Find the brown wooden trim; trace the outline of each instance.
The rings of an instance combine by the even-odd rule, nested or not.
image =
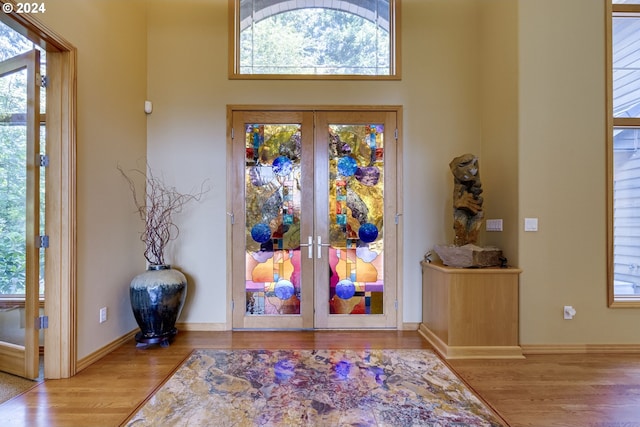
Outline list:
[[[286,104],[279,104],[275,105],[267,104],[231,104],[226,107],[229,112],[234,111],[319,111],[328,112],[332,111],[359,112],[375,111],[380,112],[398,112],[399,115],[402,111],[402,106],[398,105],[308,105]]]
[[[25,298],[6,298],[2,297],[4,298],[0,298],[0,309],[21,308],[25,307]],[[40,299],[38,305],[38,309],[43,309],[45,305],[44,299]]]
[[[618,354],[631,354],[640,353],[640,344],[570,344],[566,345],[550,344],[537,344],[533,345],[521,345],[522,350],[524,355],[553,354],[595,354],[599,353]]]
[[[77,372],[79,372],[111,353],[120,347],[133,338],[138,331],[138,329],[135,329],[127,334],[117,339],[79,360],[77,362],[76,366]]]
[[[37,15],[33,14],[18,14],[14,12],[8,15],[4,13],[0,14],[0,20],[9,26],[13,29],[36,43],[39,41],[40,45],[48,52],[53,51],[66,51],[75,50],[75,47],[64,39],[37,19]],[[0,4],[9,3],[15,5],[20,2],[13,0],[0,0]]]
[[[176,328],[180,331],[225,331],[230,330],[225,323],[186,323],[176,322]],[[229,309],[228,312],[232,312]]]
[[[611,16],[612,14],[616,17],[618,13],[624,14],[633,13],[640,13],[640,4],[611,4],[611,0],[606,0],[608,11],[607,16]]]
[[[640,127],[640,118],[614,117],[612,119],[612,127],[620,127],[635,128]],[[613,89],[611,89],[609,93],[613,94]],[[610,75],[612,72],[610,69]],[[612,113],[612,107],[610,111]],[[611,78],[608,80],[611,81]],[[613,61],[609,61],[610,63]]]
[[[46,208],[47,228],[51,244],[45,253],[47,268],[45,272],[46,287],[45,292],[46,302],[45,313],[49,318],[49,329],[45,330],[45,378],[66,378],[75,374],[77,353],[76,330],[76,126],[76,86],[77,54],[75,47],[38,20],[37,14],[0,14],[0,20],[41,46],[47,51],[47,73],[50,81],[47,90],[47,149],[50,159],[46,195],[47,199]],[[0,4],[9,3],[16,4],[15,0],[0,0]]]
[[[448,345],[434,333],[425,325],[421,324],[418,331],[436,350],[444,359],[524,359],[522,350],[520,346],[462,346]]]
[[[633,300],[632,298],[616,297],[614,292],[614,235],[613,226],[614,220],[613,203],[613,177],[614,171],[613,164],[614,160],[613,149],[613,129],[619,127],[640,128],[640,118],[613,117],[613,57],[612,46],[613,16],[627,16],[633,12],[640,12],[640,5],[622,4],[611,4],[611,0],[605,0],[605,65],[606,95],[605,99],[606,113],[605,143],[606,149],[605,157],[606,161],[606,256],[606,290],[607,304],[609,308],[640,308],[640,300]]]
[[[632,297],[618,297],[617,299],[610,304],[610,308],[639,308],[640,306],[640,299],[639,299]]]

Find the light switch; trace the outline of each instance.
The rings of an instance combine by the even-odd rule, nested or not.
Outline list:
[[[524,221],[524,231],[538,231],[538,218],[525,218]]]
[[[503,231],[503,220],[501,219],[487,219],[486,222],[486,231]]]

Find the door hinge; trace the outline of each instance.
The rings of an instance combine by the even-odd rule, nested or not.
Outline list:
[[[39,163],[41,167],[48,167],[49,165],[49,156],[45,154],[41,154],[39,157]]]
[[[396,299],[394,303],[395,309],[396,310],[398,310],[398,302]]]
[[[36,317],[36,324],[35,326],[37,330],[43,329],[47,329],[48,327],[48,316],[38,316],[40,317]]]
[[[48,86],[48,76],[44,75],[41,75],[40,78],[40,86],[43,88],[47,88]]]
[[[234,137],[234,128],[231,128],[231,138],[233,141]]]
[[[230,221],[232,225],[235,223],[235,218],[234,213],[229,212],[225,213],[230,217]]]
[[[40,248],[48,248],[49,246],[49,236],[47,235],[39,235],[37,241],[37,247]]]
[[[235,307],[235,305],[234,300],[231,300],[231,310],[233,311]]]
[[[396,213],[395,216],[394,220],[396,225],[400,224],[399,223],[399,221],[400,217],[404,214],[400,213]]]
[[[394,132],[394,136],[396,141],[398,140],[398,129],[396,128]]]

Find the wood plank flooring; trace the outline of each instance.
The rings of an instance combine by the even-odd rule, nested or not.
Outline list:
[[[429,344],[415,331],[290,331],[282,332],[245,331],[241,332],[181,332],[169,348],[151,347],[139,350],[132,340],[70,379],[48,380],[26,393],[0,406],[0,425],[28,427],[44,426],[85,427],[121,425],[164,381],[195,348],[238,349],[242,348],[289,349],[303,349],[430,348]],[[468,360],[448,361],[449,365],[498,413],[512,426],[554,427],[559,426],[592,427],[640,427],[640,354],[611,354],[607,355],[533,355],[523,360]]]

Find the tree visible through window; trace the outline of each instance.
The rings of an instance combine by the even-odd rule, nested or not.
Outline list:
[[[329,76],[380,76],[393,77],[397,75],[395,64],[394,10],[395,0],[299,0],[295,1],[281,0],[236,0],[236,35],[238,50],[235,54],[232,76],[259,76],[289,75],[314,77]]]

